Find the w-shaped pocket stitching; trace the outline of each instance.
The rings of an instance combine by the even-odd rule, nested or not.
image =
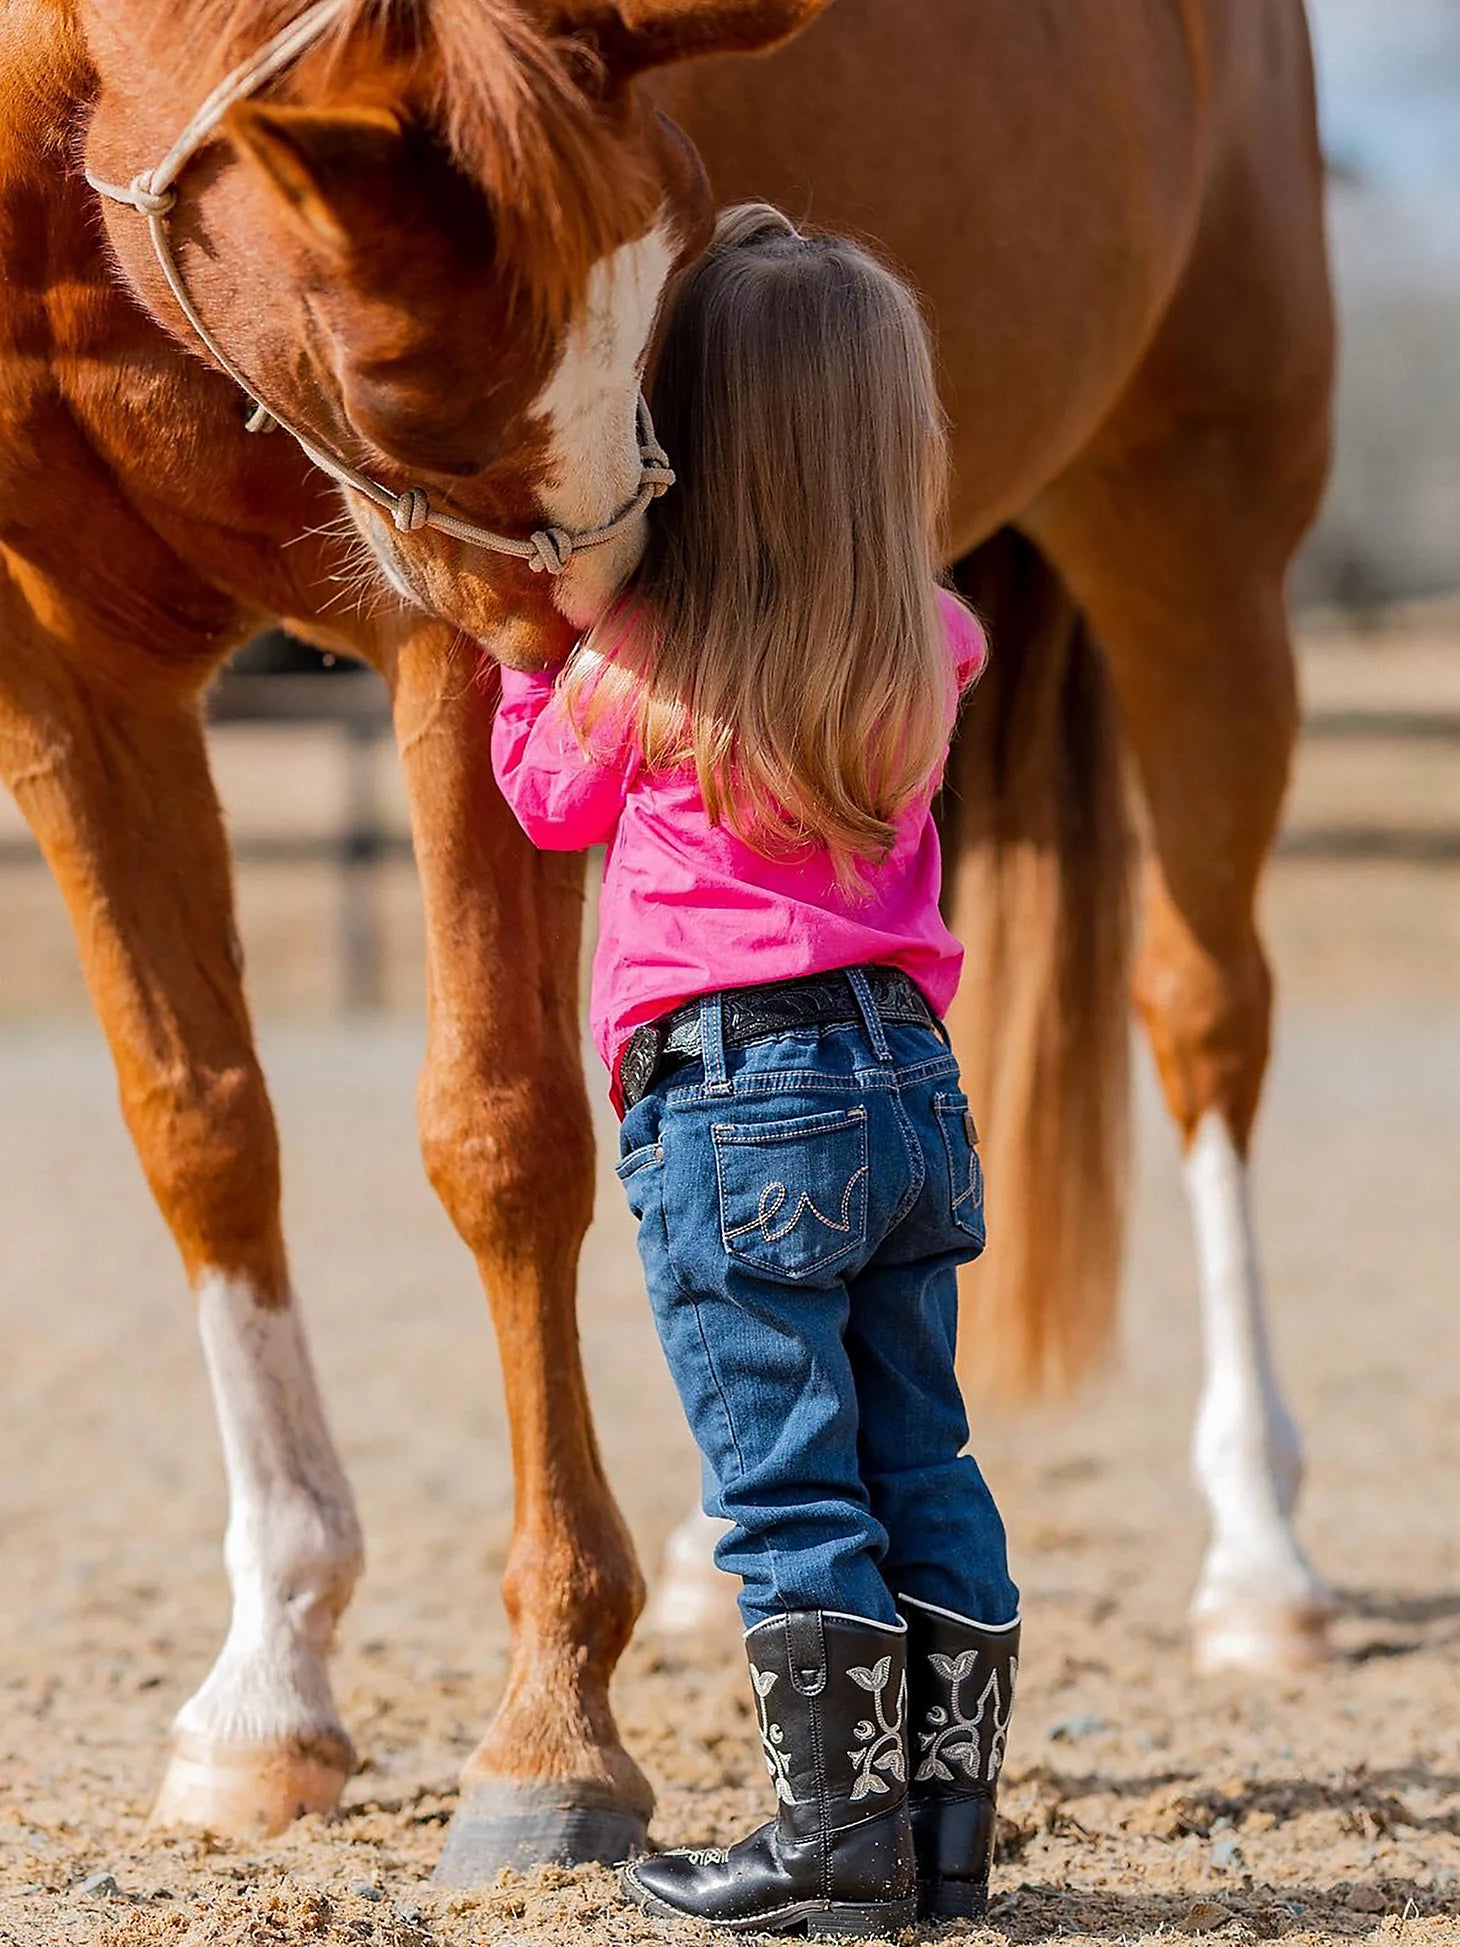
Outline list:
[[[719,1195],[722,1241],[731,1258],[778,1279],[794,1281],[820,1273],[859,1254],[866,1244],[868,1192],[867,1116],[864,1107],[771,1122],[712,1125]]]

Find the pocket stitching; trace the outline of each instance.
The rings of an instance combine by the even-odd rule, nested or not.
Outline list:
[[[711,1125],[722,1243],[731,1260],[760,1275],[793,1280],[817,1273],[858,1247],[866,1233],[857,1236],[851,1213],[853,1198],[859,1186],[871,1175],[867,1157],[866,1110],[862,1107],[770,1124]],[[778,1233],[767,1232],[763,1226],[783,1209],[790,1192],[776,1179],[762,1187],[756,1218],[731,1229],[726,1224],[726,1186],[722,1160],[727,1149],[762,1147],[804,1135],[860,1133],[860,1159],[842,1192],[842,1222],[828,1219],[808,1193],[803,1190],[791,1223]],[[780,1265],[769,1263],[736,1246],[736,1241],[758,1232],[769,1247],[793,1233],[807,1207],[825,1228],[843,1238],[793,1272]],[[767,1212],[765,1198],[774,1187],[782,1192],[781,1201]]]
[[[766,1228],[785,1206],[789,1193],[784,1183],[775,1178],[762,1187],[757,1217],[746,1224],[727,1231],[722,1224],[722,1236],[727,1243],[758,1229],[767,1243],[777,1243],[792,1233],[806,1209],[829,1230],[850,1234],[852,1228],[850,1217],[851,1199],[860,1181],[869,1175],[868,1165],[862,1164],[854,1172],[842,1193],[842,1213],[840,1221],[827,1217],[808,1192],[802,1191],[791,1220],[778,1232]],[[773,1192],[780,1192],[779,1201],[770,1209],[766,1208],[767,1198]]]
[[[640,1146],[614,1164],[614,1171],[621,1183],[627,1183],[653,1163],[663,1161],[663,1143],[656,1142]]]
[[[711,1132],[717,1147],[757,1147],[850,1130],[854,1125],[866,1123],[866,1109],[859,1106],[846,1110],[822,1111],[812,1115],[773,1122],[746,1124],[711,1124]]]
[[[948,1170],[950,1213],[958,1227],[971,1237],[982,1238],[987,1234],[982,1212],[983,1172],[976,1145],[968,1143],[969,1161],[968,1183],[961,1191],[957,1190],[958,1168],[950,1132],[950,1120],[956,1116],[961,1122],[969,1107],[966,1096],[939,1093],[934,1098],[934,1108],[943,1141]],[[971,1199],[975,1202],[976,1218],[971,1221],[961,1214],[960,1207]]]

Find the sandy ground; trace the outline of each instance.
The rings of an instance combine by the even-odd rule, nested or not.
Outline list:
[[[32,972],[50,937],[11,924],[30,909],[0,883],[1,960],[23,969],[0,1029],[0,1942],[138,1947],[290,1942],[621,1947],[658,1937],[651,1922],[617,1907],[608,1875],[545,1873],[470,1896],[434,1896],[428,1884],[461,1761],[490,1716],[505,1662],[498,1590],[511,1506],[502,1407],[490,1334],[470,1265],[424,1185],[412,1142],[411,1093],[421,1028],[409,1014],[364,1024],[267,1017],[262,1041],[284,1132],[290,1237],[327,1396],[366,1525],[371,1560],[336,1659],[340,1705],[364,1758],[341,1819],[250,1848],[143,1836],[171,1715],[205,1672],[225,1626],[222,1473],[180,1273],[120,1129],[100,1036]],[[1460,1223],[1460,872],[1293,864],[1276,873],[1268,906],[1288,991],[1260,1154],[1260,1192],[1279,1352],[1310,1444],[1304,1539],[1341,1599],[1337,1660],[1322,1673],[1274,1683],[1192,1679],[1181,1625],[1204,1534],[1184,1460],[1198,1372],[1191,1249],[1170,1137],[1143,1074],[1128,1302],[1121,1362],[1078,1408],[1020,1421],[983,1416],[975,1444],[1006,1508],[1026,1603],[1026,1656],[1009,1766],[996,1912],[979,1941],[1145,1942],[1201,1931],[1218,1940],[1460,1942],[1460,1365],[1454,1350]],[[659,1839],[724,1841],[768,1810],[734,1638],[685,1648],[636,1643],[617,1688],[624,1734],[660,1791]],[[646,1318],[627,1218],[606,1163],[584,1278],[584,1339],[609,1468],[648,1561],[694,1491],[690,1450]],[[311,907],[279,904],[245,882],[245,926],[255,966]],[[1322,815],[1358,801],[1360,771],[1323,756]],[[1374,782],[1381,794],[1416,789],[1407,759]],[[1433,815],[1425,788],[1404,815]]]

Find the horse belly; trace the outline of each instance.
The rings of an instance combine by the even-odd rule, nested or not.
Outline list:
[[[1181,269],[1201,200],[1201,116],[1192,58],[1175,9],[1157,0],[1110,9],[1107,0],[1063,0],[1053,15],[1022,0],[918,0],[838,0],[807,32],[769,58],[695,64],[655,78],[655,97],[696,142],[720,202],[766,197],[801,220],[874,238],[921,290],[938,337],[957,477],[952,538],[959,553],[1016,513],[1085,443],[1134,369]]]

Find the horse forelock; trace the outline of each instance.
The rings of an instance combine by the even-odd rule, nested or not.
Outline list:
[[[631,121],[628,105],[604,101],[595,56],[583,44],[550,36],[527,17],[517,0],[350,0],[336,24],[292,72],[288,91],[295,100],[326,103],[332,91],[369,91],[373,80],[406,91],[406,113],[425,117],[458,166],[486,193],[492,212],[498,274],[526,297],[539,324],[556,333],[573,317],[595,265],[651,224],[663,194],[638,147],[628,137]],[[183,52],[203,91],[301,12],[303,0],[184,0]],[[174,63],[180,50],[177,21],[156,31]]]

